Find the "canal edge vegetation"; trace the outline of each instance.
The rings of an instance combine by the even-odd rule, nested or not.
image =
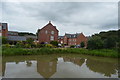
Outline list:
[[[3,57],[4,56],[8,56],[21,55],[37,55],[52,54],[82,54],[96,56],[108,57],[112,57],[117,58],[118,56],[119,58],[118,53],[115,49],[105,49],[91,50],[80,48],[82,49],[76,48],[65,48],[67,49],[63,48],[35,48],[31,49],[19,48],[4,48],[2,52]]]

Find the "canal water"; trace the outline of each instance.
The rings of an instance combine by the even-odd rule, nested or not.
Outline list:
[[[67,55],[61,54],[54,54],[50,55],[38,55],[32,56],[34,55],[26,56],[15,56],[3,57],[2,62],[2,74],[3,78],[118,78],[118,60],[114,58],[110,58],[100,57],[90,56],[74,54],[65,54]]]

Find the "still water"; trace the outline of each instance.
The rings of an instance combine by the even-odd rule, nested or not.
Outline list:
[[[53,54],[55,55],[45,55],[27,56],[21,56],[3,57],[2,66],[2,74],[3,78],[118,78],[118,60],[113,58],[95,57],[94,56],[78,55],[69,54],[65,55],[57,55]]]

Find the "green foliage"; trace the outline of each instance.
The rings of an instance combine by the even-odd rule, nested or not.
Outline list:
[[[29,44],[25,44],[25,48],[31,48],[31,45]]]
[[[112,48],[116,47],[116,43],[115,38],[109,37],[104,41],[104,47],[107,48]]]
[[[75,48],[75,45],[71,45],[70,48]]]
[[[80,43],[80,44],[82,48],[85,47],[85,43],[83,42]]]
[[[54,46],[58,47],[58,42],[56,41],[51,41],[50,44],[52,44]]]
[[[37,44],[37,48],[40,48],[45,47],[45,44]]]
[[[18,43],[14,46],[17,48],[24,48],[25,47],[23,42],[22,41],[18,41],[20,42],[16,42]]]
[[[2,44],[7,44],[8,42],[7,38],[6,37],[2,37]]]
[[[26,41],[27,43],[32,45],[34,40],[32,38],[28,38]]]
[[[54,46],[51,44],[46,44],[45,47],[49,48],[53,48]]]
[[[104,43],[102,39],[100,38],[102,37],[95,36],[93,37],[89,40],[87,45],[88,49],[102,49],[104,45]]]
[[[81,48],[82,49],[78,48],[69,48],[65,49],[64,47],[64,49],[54,48],[44,48],[34,49],[30,49],[16,48],[2,48],[2,52],[3,56],[6,55],[4,56],[8,56],[12,55],[10,56],[15,55],[36,55],[43,54],[41,55],[46,54],[72,54],[70,53],[75,54],[82,54],[96,56],[111,57],[117,57],[115,58],[120,57],[120,54],[119,56],[117,50],[113,49],[102,49],[96,50],[98,49],[94,50],[90,50]]]

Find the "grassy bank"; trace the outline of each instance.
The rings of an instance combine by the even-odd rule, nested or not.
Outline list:
[[[40,55],[47,54],[83,54],[95,56],[99,56],[110,57],[116,57],[117,58],[118,57],[118,53],[117,50],[111,49],[112,50],[108,49],[93,50],[84,49],[74,48],[61,49],[57,48],[40,48],[36,49],[38,48],[32,49],[18,48],[3,48],[2,51],[2,55],[5,56],[20,55],[37,55],[42,54]]]

